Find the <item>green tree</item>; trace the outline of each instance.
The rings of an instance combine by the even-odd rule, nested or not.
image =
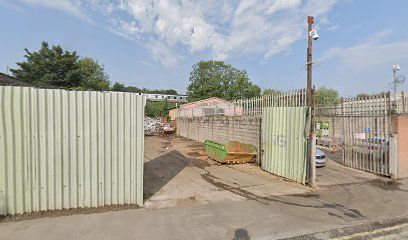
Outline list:
[[[166,89],[168,90],[164,90],[164,92],[165,94],[176,95],[178,94],[176,90],[172,89]]]
[[[338,104],[340,101],[339,95],[338,91],[332,88],[320,87],[322,88],[318,88],[315,97],[315,101],[316,105],[324,106],[328,106]]]
[[[173,89],[169,89],[159,90],[155,89],[157,90],[152,90],[148,91],[151,93],[164,94],[173,95],[177,95],[177,91]]]
[[[360,99],[361,98],[367,98],[371,96],[370,94],[362,93],[361,93],[356,96],[356,97]]]
[[[103,66],[98,64],[98,62],[90,58],[83,58],[78,61],[79,71],[81,75],[81,81],[80,86],[76,89],[81,90],[87,90],[108,91],[110,88],[109,76],[105,73]]]
[[[371,97],[382,96],[386,95],[389,92],[382,91],[382,92],[375,94],[361,93],[356,96],[357,98],[362,99]]]
[[[25,61],[16,63],[19,69],[9,69],[17,78],[34,85],[41,87],[53,87],[70,88],[80,86],[81,78],[79,68],[77,64],[79,57],[76,52],[63,51],[63,50],[59,45],[50,47],[47,42],[42,42],[41,49],[37,52],[30,52],[26,47],[25,52]]]
[[[165,102],[148,102],[146,103],[145,112],[146,116],[151,117],[159,117],[168,116],[169,110],[175,108],[176,106],[176,104],[171,102],[163,101]]]
[[[128,92],[139,93],[143,93],[142,89],[140,89],[134,86],[128,86],[126,87],[125,87],[124,91]]]
[[[126,89],[125,85],[117,82],[115,82],[111,88],[111,91],[124,92],[126,91]]]
[[[274,95],[282,93],[282,91],[276,89],[266,88],[268,89],[264,89],[262,93],[262,95]]]
[[[254,97],[260,95],[260,88],[251,82],[246,71],[241,71],[222,61],[201,61],[193,66],[193,70],[190,75],[188,90],[189,100],[194,101],[213,97],[217,97],[229,100]]]
[[[11,72],[19,79],[39,87],[52,88],[76,89],[81,90],[109,90],[109,77],[105,72],[103,66],[99,65],[98,62],[90,58],[82,58],[75,52],[64,51],[61,46],[58,45],[50,47],[47,42],[42,42],[40,50],[36,52],[32,52],[25,48],[25,61],[15,63],[19,67],[16,69],[11,69]]]

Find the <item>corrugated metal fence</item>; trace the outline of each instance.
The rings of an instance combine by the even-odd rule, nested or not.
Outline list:
[[[308,135],[310,124],[310,111],[306,101],[306,89],[283,93],[270,96],[268,107],[264,107],[262,110],[262,149],[261,166],[264,170],[272,173],[295,181],[304,184],[306,183],[308,169],[307,158],[307,149]]]
[[[262,124],[262,162],[261,166],[263,170],[267,171],[282,177],[293,180],[300,183],[305,184],[306,180],[307,166],[307,136],[308,116],[309,108],[305,107],[271,107],[263,109]]]
[[[0,87],[0,215],[59,209],[90,207],[118,204],[143,204],[143,167],[144,135],[143,122],[145,101],[143,97],[130,93],[66,91],[16,87]]]

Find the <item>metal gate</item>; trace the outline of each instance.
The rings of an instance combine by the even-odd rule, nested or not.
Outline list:
[[[344,165],[374,173],[389,176],[390,174],[390,143],[392,122],[391,124],[390,98],[390,94],[381,94],[381,95],[370,97],[347,99],[342,101],[343,129],[344,138],[343,153],[343,157]]]
[[[307,141],[309,108],[306,107],[306,95],[303,90],[297,94],[288,93],[277,95],[272,103],[272,107],[264,107],[262,113],[262,145],[261,168],[266,171],[300,183],[305,184],[307,173]]]
[[[337,149],[339,154],[333,154],[335,160],[338,155],[338,162],[350,167],[386,176],[390,176],[390,146],[392,130],[392,124],[391,120],[392,108],[391,101],[389,92],[383,94],[353,98],[342,99],[341,103],[337,105],[328,107],[318,107],[315,112],[316,122],[323,126],[327,125],[327,129],[321,129],[317,134],[319,143],[325,146],[330,145],[333,150]]]

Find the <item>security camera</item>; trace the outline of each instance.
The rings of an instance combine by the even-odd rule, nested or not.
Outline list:
[[[315,40],[319,39],[319,34],[318,36],[317,30],[313,29],[315,30],[313,30],[309,32],[309,36],[312,37],[313,40]]]
[[[393,71],[399,71],[400,70],[400,66],[396,64],[394,66],[393,64],[393,68],[392,66]]]

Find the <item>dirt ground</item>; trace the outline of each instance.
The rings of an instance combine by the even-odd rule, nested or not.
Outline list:
[[[346,167],[330,159],[325,167],[317,168],[317,179],[318,189],[313,189],[284,179],[264,171],[255,163],[241,164],[220,165],[208,158],[202,143],[171,135],[166,136],[154,136],[146,137],[145,144],[144,191],[145,208],[163,208],[194,204],[200,204],[226,200],[258,199],[263,197],[304,194],[321,190],[328,190],[334,187],[369,183],[376,180],[381,181],[388,179],[373,174]]]
[[[227,200],[237,201],[260,196],[274,196],[305,193],[313,190],[305,186],[285,180],[262,170],[256,163],[225,165],[220,165],[213,161],[208,159],[203,144],[172,135],[167,136],[154,136],[146,137],[145,143],[144,191],[145,208],[165,208],[189,204],[206,203]]]

